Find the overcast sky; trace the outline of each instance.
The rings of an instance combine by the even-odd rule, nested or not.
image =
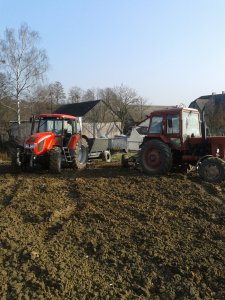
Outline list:
[[[4,37],[5,27],[18,29],[23,22],[27,23],[32,30],[38,31],[41,37],[40,48],[46,49],[51,65],[48,75],[48,82],[60,81],[63,85],[66,93],[72,86],[78,86],[83,89],[112,87],[124,84],[136,90],[139,95],[147,99],[149,104],[171,105],[188,104],[199,96],[209,94],[213,92],[220,93],[225,89],[225,0],[32,0],[0,0],[0,38]]]

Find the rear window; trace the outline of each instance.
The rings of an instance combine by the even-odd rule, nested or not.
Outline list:
[[[199,114],[191,111],[192,112],[188,112],[184,111],[183,114],[183,134],[184,138],[188,137],[189,136],[199,137],[201,136],[200,125]]]

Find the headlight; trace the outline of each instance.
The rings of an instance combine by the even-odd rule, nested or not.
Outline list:
[[[33,148],[37,145],[35,144],[25,144],[25,149],[35,149]]]

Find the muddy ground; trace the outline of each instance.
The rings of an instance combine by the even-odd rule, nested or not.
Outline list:
[[[13,174],[10,169],[10,165],[6,163],[0,165],[0,299],[61,299],[216,299],[225,299],[225,214],[224,210],[225,200],[225,183],[215,185],[202,182],[196,173],[183,174],[174,172],[166,176],[151,178],[134,169],[121,169],[118,162],[108,163],[96,161],[80,172],[65,170],[59,175],[53,175],[44,170],[33,173]]]

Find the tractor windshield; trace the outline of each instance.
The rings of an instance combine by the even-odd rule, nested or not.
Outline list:
[[[200,125],[199,114],[195,112],[189,111],[190,112],[184,111],[183,112],[182,122],[183,128],[183,134],[184,140],[188,137],[199,137],[201,136]]]
[[[150,128],[149,129],[149,133],[152,134],[159,134],[161,133],[162,123],[163,117],[161,116],[153,116],[151,120]]]
[[[62,134],[63,125],[63,121],[62,119],[52,118],[44,119],[44,118],[39,120],[39,124],[38,127],[37,132],[53,132],[58,134]]]

